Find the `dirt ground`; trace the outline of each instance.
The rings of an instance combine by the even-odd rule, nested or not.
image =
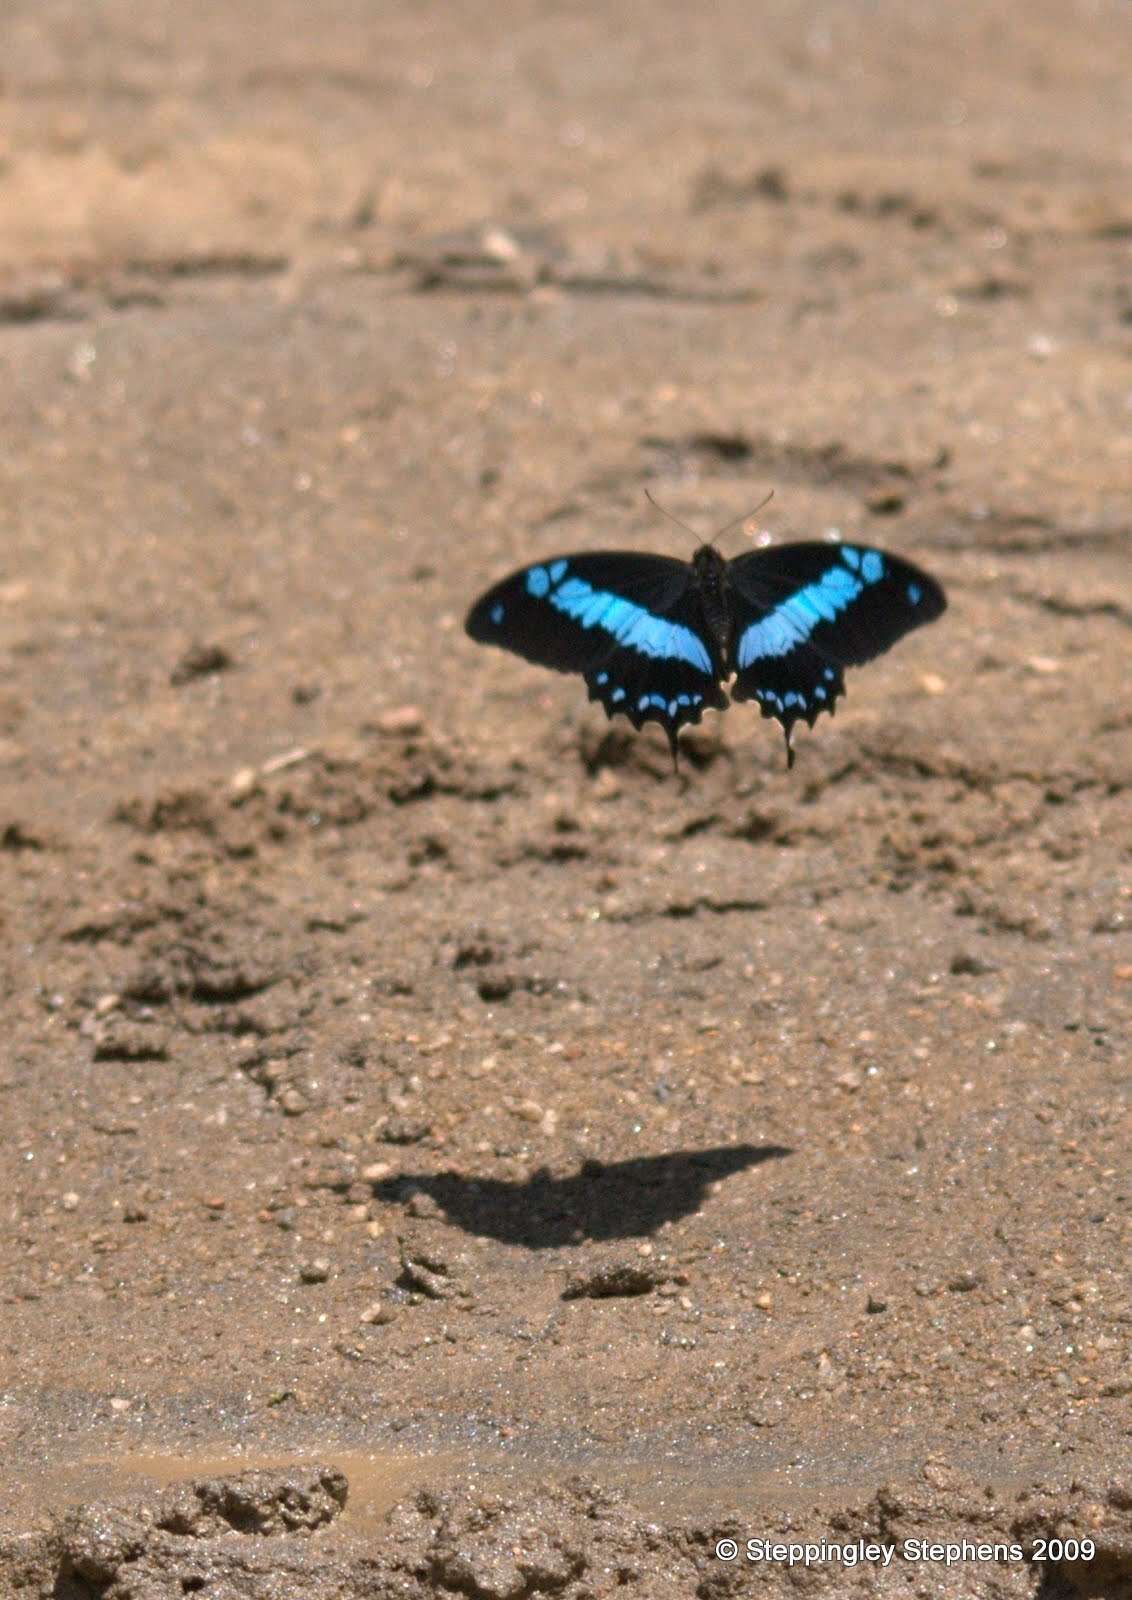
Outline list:
[[[5,0],[0,57],[0,1113],[0,1594],[105,1600],[426,1597],[841,1595],[1109,1597],[1132,1594],[1128,1029],[1131,986],[1132,149],[1127,140],[1132,13],[1118,0],[722,5],[310,1]],[[799,732],[789,775],[778,728],[739,706],[694,732],[677,778],[661,732],[609,724],[581,685],[471,644],[460,623],[474,596],[521,560],[604,546],[689,554],[693,541],[651,511],[645,488],[705,537],[775,490],[758,523],[779,539],[844,536],[910,554],[948,587],[949,613],[851,680],[839,715]],[[808,1559],[746,1549],[746,1540],[826,1543]]]

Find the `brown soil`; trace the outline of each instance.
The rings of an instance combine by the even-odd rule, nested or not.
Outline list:
[[[0,68],[0,992],[4,998],[0,1402],[0,1592],[30,1597],[537,1596],[808,1594],[1114,1596],[1132,1593],[1128,1114],[1132,325],[1127,121],[1132,15],[1118,0],[903,4],[494,6],[7,0]],[[776,489],[760,521],[781,538],[843,534],[908,553],[948,586],[948,615],[851,680],[844,710],[800,736],[789,776],[778,731],[741,706],[696,732],[677,779],[660,732],[622,733],[571,682],[470,644],[459,623],[475,593],[524,558],[604,545],[688,553],[692,544],[648,508],[644,488],[706,535]],[[720,1538],[895,1542],[892,1565],[722,1561]],[[917,1561],[911,1539],[1005,1542],[1020,1553]],[[1094,1541],[1093,1560],[1029,1560],[1049,1535]]]

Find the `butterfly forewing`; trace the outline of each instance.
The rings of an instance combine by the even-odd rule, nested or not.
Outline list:
[[[638,729],[648,719],[662,723],[674,748],[679,726],[700,720],[704,707],[727,705],[718,683],[724,667],[717,645],[704,626],[690,564],[665,557],[618,552],[597,552],[553,558],[516,572],[486,593],[472,608],[465,627],[473,640],[500,645],[540,665],[584,674],[591,698],[600,700],[609,715],[625,714]]]
[[[911,630],[940,616],[947,602],[936,580],[905,560],[877,550],[849,545],[801,543],[763,548],[726,563],[711,546],[702,546],[691,563],[658,556],[611,552],[560,556],[523,568],[490,589],[471,609],[465,626],[473,639],[502,646],[538,664],[584,675],[591,699],[600,700],[609,715],[624,714],[638,729],[645,721],[658,721],[666,731],[675,757],[679,727],[700,721],[704,709],[728,704],[720,681],[734,673],[733,698],[758,701],[765,716],[776,718],[785,729],[788,749],[793,724],[832,710],[844,689],[843,668],[872,660]]]
[[[836,700],[844,691],[842,667],[863,664],[885,651],[904,634],[938,617],[946,607],[945,595],[935,580],[909,562],[888,553],[851,545],[803,543],[763,548],[736,558],[727,568],[733,599],[733,630],[730,664],[737,676],[732,695],[737,700],[757,699],[765,715],[776,717],[788,733],[796,720],[812,721],[824,710],[833,711]]]

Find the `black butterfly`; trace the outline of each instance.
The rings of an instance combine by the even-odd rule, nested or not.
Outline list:
[[[700,721],[705,708],[723,709],[729,704],[720,682],[734,674],[733,700],[758,700],[764,717],[775,717],[785,730],[789,766],[793,766],[792,728],[800,718],[810,725],[844,693],[843,668],[872,660],[910,630],[938,618],[947,606],[944,592],[934,579],[902,558],[864,546],[809,542],[759,548],[727,561],[710,543],[700,547],[689,562],[661,556],[599,551],[558,557],[518,570],[486,592],[470,610],[465,627],[472,639],[505,647],[539,665],[584,674],[590,698],[602,701],[608,715],[625,714],[637,729],[651,719],[665,727],[676,762],[678,729]]]

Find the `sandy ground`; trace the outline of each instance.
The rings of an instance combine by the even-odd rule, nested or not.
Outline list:
[[[0,1112],[0,1592],[65,1600],[260,1597],[823,1594],[1113,1597],[1132,1593],[1132,1308],[1128,1283],[1132,530],[1132,153],[1127,140],[1132,17],[1119,0],[972,5],[804,4],[417,5],[6,0],[0,61]],[[622,733],[570,682],[469,643],[460,622],[473,596],[519,561],[581,548],[691,549],[645,502],[645,488],[705,536],[775,490],[758,522],[780,539],[841,534],[909,554],[948,586],[948,615],[859,674],[837,719],[800,732],[789,776],[778,731],[742,706],[698,729],[677,779],[660,732]],[[747,1560],[746,1539],[891,1544],[883,1557]],[[999,1551],[934,1560],[907,1542],[967,1540]]]

